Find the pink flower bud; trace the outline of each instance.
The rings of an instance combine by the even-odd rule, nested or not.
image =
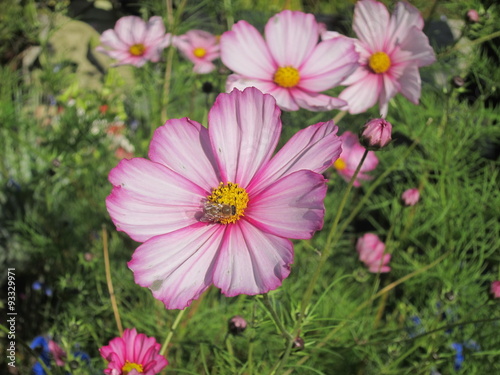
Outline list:
[[[494,297],[495,298],[500,298],[500,281],[497,280],[497,281],[492,282],[490,290]]]
[[[230,333],[234,335],[242,333],[246,328],[247,324],[246,320],[242,317],[238,315],[236,315],[231,318],[228,323],[228,328]]]
[[[474,9],[470,9],[467,13],[467,20],[472,23],[478,23],[480,18],[478,12]]]
[[[420,198],[420,194],[418,189],[416,188],[412,188],[410,189],[409,189],[404,192],[403,193],[401,197],[403,201],[406,206],[413,206],[418,202]]]
[[[365,124],[360,137],[361,141],[361,144],[370,150],[377,150],[386,146],[391,140],[392,124],[381,118],[377,118],[379,119],[374,119]]]
[[[385,253],[385,244],[381,241],[377,235],[370,233],[366,233],[364,236],[358,239],[356,246],[357,251],[359,255],[359,259],[368,267],[370,273],[388,273],[391,269],[388,265],[392,255]]]

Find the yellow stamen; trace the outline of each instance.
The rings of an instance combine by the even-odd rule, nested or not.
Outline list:
[[[340,171],[345,169],[347,166],[345,162],[342,158],[339,158],[334,162],[333,167]]]
[[[143,366],[142,364],[132,363],[127,360],[122,368],[122,375],[127,375],[128,373],[134,369],[138,372],[141,373],[143,373]]]
[[[198,48],[200,47],[193,49],[193,54],[198,58],[203,58],[207,53],[207,51],[203,48]]]
[[[146,49],[146,47],[142,44],[133,44],[129,49],[129,51],[132,55],[137,56],[142,56],[144,53]]]
[[[244,212],[247,206],[249,199],[248,193],[236,184],[229,182],[225,184],[221,182],[217,188],[212,189],[212,193],[208,196],[203,208],[204,214],[203,221],[211,221],[223,224],[235,223],[242,216],[244,216]]]
[[[391,61],[389,57],[386,53],[382,52],[376,52],[370,56],[368,63],[369,66],[373,72],[378,74],[381,73],[385,73],[391,66]]]
[[[299,71],[293,67],[289,66],[285,66],[287,67],[282,67],[278,68],[274,75],[273,80],[276,84],[282,87],[286,88],[290,88],[295,86],[299,83],[300,79]]]

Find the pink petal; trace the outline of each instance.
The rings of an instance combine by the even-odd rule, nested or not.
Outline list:
[[[240,21],[233,26],[232,31],[228,31],[222,34],[220,39],[221,57],[222,62],[231,70],[246,77],[264,80],[272,80],[277,67],[262,36],[253,26],[244,21]]]
[[[371,48],[370,53],[373,53],[379,51],[384,51],[387,29],[389,23],[390,17],[388,10],[382,3],[374,0],[363,0],[357,2],[355,6],[353,25],[353,29],[360,40],[365,43]]]
[[[144,42],[144,38],[146,34],[146,24],[140,17],[134,16],[126,16],[121,18],[117,21],[114,29],[119,38],[126,44],[130,46],[135,44],[139,44]]]
[[[429,65],[435,62],[436,60],[435,52],[429,43],[428,37],[421,31],[415,27],[409,30],[407,37],[400,42],[400,48],[406,52],[410,53],[403,58],[399,58],[396,62],[398,63],[406,61],[416,65],[420,67]]]
[[[334,109],[338,109],[346,106],[347,102],[344,100],[313,92],[309,92],[298,89],[292,89],[291,92],[293,97],[299,106],[303,108],[307,109],[311,111],[326,111]]]
[[[193,71],[198,74],[206,74],[212,72],[216,67],[213,63],[209,62],[201,61],[194,64]]]
[[[386,48],[390,53],[393,48],[407,38],[409,31],[414,28],[422,33],[421,30],[423,29],[424,23],[423,19],[418,9],[408,3],[402,2],[398,2],[393,12],[387,28],[387,34],[388,38],[386,43]]]
[[[417,66],[409,66],[403,71],[403,75],[399,78],[400,90],[403,95],[414,104],[418,104],[421,93],[421,81],[419,72]]]
[[[207,129],[195,121],[186,118],[169,120],[155,131],[149,150],[149,158],[153,161],[164,165],[206,190],[210,192],[213,187],[218,185],[221,179],[217,170],[217,165],[213,154]]]
[[[383,76],[369,73],[364,79],[357,82],[344,89],[339,96],[340,99],[347,101],[349,113],[354,114],[361,113],[365,111],[376,103],[383,86]]]
[[[397,94],[400,89],[400,85],[398,81],[390,76],[389,74],[382,74],[384,84],[379,96],[379,100],[380,114],[382,118],[386,118],[388,109],[388,104],[389,100]]]
[[[109,173],[109,180],[115,186],[106,200],[106,205],[109,213],[118,230],[126,232],[131,238],[139,242],[143,242],[154,236],[170,232],[197,222],[201,211],[201,203],[206,196],[207,192],[188,180],[162,165],[145,159],[135,158],[130,160],[124,159]]]
[[[317,22],[312,14],[306,14],[302,12],[285,10],[269,19],[265,28],[265,35],[267,44],[272,55],[279,66],[282,67],[289,66],[299,68],[305,59],[310,55],[317,43],[319,35]]]
[[[309,91],[316,92],[320,92],[336,86],[356,70],[358,63],[359,54],[355,50],[354,43],[347,38],[335,38],[319,43],[300,69],[300,77],[299,88]]]
[[[278,288],[290,272],[290,266],[293,261],[293,246],[290,240],[263,232],[244,220],[240,220],[236,225],[228,225],[217,261],[213,271],[213,280],[215,285],[221,289],[222,293],[229,297],[241,294],[255,295],[264,293]]]
[[[114,49],[122,51],[127,51],[128,53],[129,46],[120,39],[117,35],[113,29],[112,29],[104,31],[101,35],[100,40],[102,44],[113,49]]]
[[[152,45],[157,46],[162,44],[165,37],[165,27],[162,18],[158,16],[154,16],[149,19],[147,24],[147,28],[146,33],[143,39],[143,43],[148,46]]]
[[[299,239],[310,239],[314,233],[322,228],[324,213],[324,200],[326,193],[326,181],[322,175],[308,170],[300,170],[284,177],[273,183],[257,195],[252,197],[249,206],[245,212],[245,217],[256,227],[264,231],[280,237]]]
[[[281,130],[280,112],[273,97],[262,93],[254,88],[248,88],[243,91],[235,90],[228,94],[223,93],[218,96],[208,116],[210,138],[215,156],[218,161],[220,171],[223,182],[231,182],[239,184],[243,187],[247,186],[255,174],[271,157],[277,144]]]
[[[255,194],[266,188],[275,181],[280,179],[297,171],[305,169],[320,173],[324,172],[340,155],[342,150],[341,146],[342,142],[340,138],[337,134],[338,128],[334,124],[332,120],[324,123],[317,123],[299,131],[287,142],[255,178],[249,189]]]
[[[154,297],[164,303],[167,309],[183,309],[187,306],[212,284],[215,262],[225,232],[229,226],[215,224],[211,225],[199,223],[192,226],[170,233],[152,238],[136,249],[128,266],[134,273],[135,282],[140,285],[151,289]]]

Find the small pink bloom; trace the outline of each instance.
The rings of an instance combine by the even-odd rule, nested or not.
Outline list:
[[[337,128],[332,121],[312,125],[298,132],[273,156],[281,131],[280,111],[273,96],[263,94],[255,88],[247,88],[242,92],[236,89],[228,94],[220,94],[208,115],[208,129],[187,118],[169,120],[155,131],[149,150],[149,160],[142,158],[123,160],[108,175],[114,189],[106,200],[107,209],[118,230],[124,231],[136,241],[143,242],[135,251],[128,265],[134,273],[135,283],[151,289],[154,297],[162,301],[168,309],[183,309],[213,284],[229,297],[241,294],[256,295],[276,289],[289,274],[293,258],[293,244],[290,239],[309,239],[323,224],[326,183],[322,174],[341,153],[340,139],[336,134]]]
[[[351,40],[343,39],[325,41],[318,43],[320,26],[312,14],[286,10],[270,18],[265,27],[265,40],[255,27],[244,21],[240,21],[233,26],[232,30],[224,33],[221,37],[221,58],[223,63],[237,74],[229,75],[226,85],[227,92],[237,88],[243,88],[253,86],[265,93],[273,95],[281,109],[295,111],[301,107],[313,111],[324,111],[344,106],[347,102],[319,93],[336,86],[353,72],[357,66],[358,55]]]
[[[99,351],[102,357],[109,362],[107,367],[104,371],[105,374],[112,375],[154,375],[159,373],[162,369],[168,365],[168,361],[159,353],[161,346],[154,337],[148,337],[144,334],[138,334],[135,328],[131,329],[125,329],[122,337],[116,337],[109,342],[109,345],[101,347]]]
[[[421,92],[421,82],[418,68],[432,63],[436,60],[435,55],[426,35],[422,31],[424,22],[418,10],[407,2],[398,2],[392,16],[383,4],[374,0],[361,0],[356,3],[353,24],[353,28],[358,38],[356,42],[356,49],[360,53],[359,68],[341,84],[349,87],[343,90],[339,97],[348,102],[347,108],[351,114],[364,112],[378,102],[380,109],[381,117],[386,117],[389,100],[400,92],[414,104],[418,104]],[[339,39],[339,34],[327,32],[322,35],[324,40]]]
[[[491,283],[491,288],[490,290],[494,297],[495,298],[500,298],[500,281],[495,281]]]
[[[420,197],[420,193],[418,189],[416,188],[411,188],[402,193],[401,197],[405,205],[409,206],[413,206],[419,201]]]
[[[357,136],[349,131],[345,131],[340,137],[342,141],[342,152],[339,158],[335,161],[334,166],[338,173],[347,181],[348,181],[352,178],[357,167],[360,162],[365,151],[365,148],[360,144]],[[361,180],[368,180],[372,179],[372,176],[365,174],[375,169],[378,164],[378,159],[373,151],[369,151],[353,185],[358,188],[361,184]]]
[[[377,235],[370,233],[366,233],[363,237],[359,238],[356,245],[356,248],[359,255],[359,259],[369,268],[369,272],[376,273],[388,273],[391,269],[388,264],[391,258],[391,254],[384,254],[385,248],[385,244],[381,241]]]
[[[384,119],[380,118],[378,119],[374,119],[365,124],[361,136],[361,143],[368,149],[377,150],[386,146],[391,140],[392,128],[392,124]]]
[[[170,44],[170,34],[165,34],[165,28],[161,17],[155,16],[150,18],[147,23],[137,16],[127,16],[119,19],[116,24],[114,29],[110,29],[103,32],[100,39],[103,46],[98,46],[96,50],[106,54],[117,61],[116,65],[130,64],[135,66],[140,67],[148,61],[156,62],[160,60],[162,51]]]
[[[66,357],[66,354],[64,350],[54,341],[49,339],[48,344],[49,350],[57,366],[64,366]]]
[[[479,14],[476,9],[470,9],[467,13],[467,20],[472,23],[476,23],[479,22],[480,19]]]
[[[174,37],[172,42],[175,47],[178,48],[182,55],[194,63],[193,72],[200,74],[204,74],[209,73],[215,69],[215,65],[211,62],[220,57],[220,51],[218,39],[217,37],[205,31],[199,30],[190,30],[185,34],[180,36]]]

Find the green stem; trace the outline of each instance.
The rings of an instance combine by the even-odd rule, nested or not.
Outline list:
[[[186,310],[185,308],[184,310],[180,310],[173,324],[172,325],[170,330],[163,344],[159,354],[161,355],[165,355],[168,345],[172,339],[173,335],[177,328]]]

